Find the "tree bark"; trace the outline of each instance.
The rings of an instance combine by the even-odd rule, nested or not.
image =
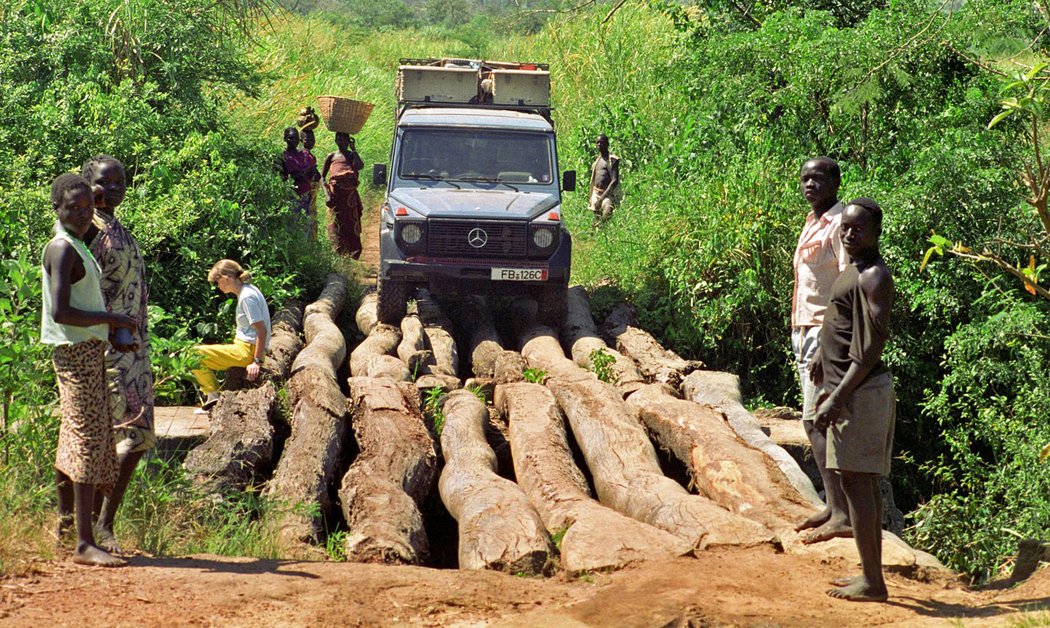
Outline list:
[[[420,320],[423,324],[429,347],[433,353],[434,362],[430,366],[430,374],[458,377],[459,361],[457,347],[452,332],[452,322],[447,318],[437,302],[428,292],[421,290],[416,302]]]
[[[522,337],[523,353],[530,366],[545,369],[550,377],[548,385],[568,419],[589,468],[601,502],[631,517],[672,533],[699,549],[715,545],[746,545],[769,542],[773,535],[760,524],[730,512],[701,496],[691,495],[677,483],[663,475],[653,446],[615,388],[599,381],[564,357],[560,346],[547,327],[535,327]]]
[[[683,380],[682,389],[686,398],[701,404],[708,404],[716,407],[724,413],[730,426],[743,441],[752,447],[761,451],[774,461],[791,484],[805,500],[822,509],[823,504],[810,481],[794,459],[763,432],[759,423],[742,405],[738,377],[730,373],[710,371],[694,371]]]
[[[347,404],[336,379],[336,370],[346,357],[345,338],[335,323],[346,301],[347,287],[345,277],[332,273],[319,298],[305,309],[304,329],[307,345],[295,359],[287,386],[292,413],[290,434],[267,493],[282,505],[274,514],[282,539],[288,542],[319,542],[324,536],[323,515],[333,508],[329,493],[342,457],[346,430]],[[315,515],[308,514],[307,509],[315,503],[321,506]]]
[[[635,362],[646,381],[667,384],[677,389],[687,374],[704,366],[702,362],[683,359],[672,351],[664,348],[648,332],[636,327],[632,308],[626,304],[618,304],[602,324],[602,335],[610,339],[617,349]]]
[[[446,462],[439,481],[439,491],[443,502],[458,523],[459,539],[458,549],[459,567],[463,569],[487,569],[515,573],[539,574],[544,571],[552,548],[540,517],[518,485],[497,475],[496,456],[485,440],[485,427],[489,420],[489,414],[482,402],[470,392],[459,390],[449,394],[442,405],[445,419],[440,439]]]
[[[357,327],[362,334],[367,337],[378,323],[377,308],[377,294],[374,292],[370,292],[363,297],[359,306],[355,313],[355,322]]]
[[[469,353],[471,357],[472,373],[479,378],[492,378],[495,373],[497,357],[504,351],[501,341],[493,323],[490,312],[484,299],[477,296],[468,297],[460,309],[458,318],[461,326],[469,333]]]
[[[286,444],[279,464],[266,492],[279,506],[270,514],[285,544],[322,542],[325,534],[324,515],[334,510],[329,488],[334,484],[342,458],[347,428],[343,415],[333,415],[328,408],[318,405],[308,396],[295,405],[292,415],[292,433]],[[316,512],[311,513],[313,503],[319,506]]]
[[[377,356],[386,355],[394,356],[401,337],[399,329],[390,325],[379,323],[373,327],[371,332],[366,339],[359,344],[351,353],[349,363],[351,375],[355,377],[367,376],[369,363]]]
[[[428,349],[422,323],[416,314],[408,314],[402,320],[400,325],[402,337],[397,349],[397,355],[407,366],[409,370],[417,376],[431,372],[429,368],[433,361],[433,353]]]
[[[436,467],[434,444],[423,422],[418,395],[415,388],[410,385],[386,379],[351,377],[349,381],[355,433],[361,451],[343,478],[339,494],[348,529],[346,551],[349,560],[365,562],[423,563],[430,553],[419,507],[433,489]]]
[[[248,486],[260,484],[267,479],[273,468],[274,430],[272,422],[277,406],[277,394],[272,382],[265,382],[259,388],[224,393],[210,415],[210,435],[206,441],[188,453],[183,465],[194,477],[195,483],[207,493],[226,494],[245,490]]]
[[[373,377],[389,378],[398,381],[409,382],[413,382],[413,377],[407,365],[398,358],[390,355],[380,355],[372,358],[369,362],[366,369],[366,376]]]
[[[609,348],[599,334],[590,312],[589,298],[581,286],[573,286],[568,292],[566,321],[561,330],[563,344],[568,348],[574,362],[582,368],[593,370],[592,356],[595,351],[603,352],[616,360],[610,365],[614,378],[612,382],[620,391],[625,398],[644,385],[645,381],[635,364],[617,351]]]
[[[505,350],[495,358],[494,379],[497,384],[506,383],[519,382],[524,381],[524,372],[528,365],[521,353]]]
[[[725,414],[716,408],[676,398],[665,384],[655,384],[638,391],[627,400],[628,406],[633,409],[659,445],[671,452],[688,467],[694,484],[701,494],[728,510],[755,520],[781,535],[792,532],[795,524],[813,514],[813,506],[803,499],[771,459],[760,451],[742,443],[726,422]]]
[[[573,461],[562,416],[550,391],[539,384],[516,383],[497,386],[496,405],[510,419],[509,435],[517,480],[539,512],[547,529],[559,541],[560,565],[569,572],[618,568],[635,561],[668,559],[688,552],[693,544],[669,533],[630,518],[600,504],[591,497],[584,477]]]

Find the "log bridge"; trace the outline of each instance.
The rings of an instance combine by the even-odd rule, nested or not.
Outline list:
[[[675,355],[637,325],[629,305],[618,305],[600,326],[593,320],[586,291],[576,286],[569,291],[567,323],[557,331],[536,323],[536,306],[521,298],[496,312],[480,296],[461,300],[449,307],[421,290],[399,327],[378,322],[374,293],[358,298],[343,276],[333,273],[319,297],[305,308],[292,303],[275,315],[274,338],[261,381],[256,387],[233,378],[240,390],[226,393],[212,414],[211,434],[183,463],[201,486],[219,496],[262,486],[271,502],[265,514],[289,557],[317,555],[336,531],[341,532],[347,561],[433,565],[435,555],[452,556],[455,567],[532,574],[616,569],[637,561],[664,560],[720,546],[773,545],[783,550],[855,557],[851,542],[803,546],[792,526],[822,506],[815,488],[795,460],[772,440],[742,404],[736,378]],[[887,564],[937,568],[935,560],[889,535]],[[664,475],[660,457],[676,459],[689,476],[684,482]],[[338,327],[343,309],[353,303],[355,329]]]

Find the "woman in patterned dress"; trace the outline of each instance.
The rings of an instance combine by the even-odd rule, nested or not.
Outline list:
[[[137,241],[115,216],[114,211],[124,200],[126,192],[125,171],[120,161],[108,155],[98,155],[84,163],[81,173],[96,191],[94,220],[85,237],[101,269],[101,287],[106,307],[109,311],[126,314],[137,322],[128,338],[110,338],[111,347],[106,351],[106,371],[109,388],[110,408],[120,469],[118,478],[110,494],[98,504],[95,535],[99,546],[111,552],[121,552],[114,535],[114,519],[132,475],[143,455],[155,445],[154,418],[154,383],[150,359],[150,341],[148,331],[146,269]]]
[[[59,539],[76,520],[77,544],[72,560],[81,564],[103,566],[121,566],[125,563],[97,545],[93,536],[92,515],[96,488],[106,494],[117,480],[118,467],[106,388],[104,352],[112,328],[134,328],[135,322],[128,315],[106,311],[100,286],[100,270],[83,240],[94,214],[92,188],[82,176],[65,173],[54,180],[51,191],[52,206],[56,213],[55,236],[45,248],[42,261],[42,294],[41,343],[55,346],[53,361],[59,388],[61,422],[55,463],[58,494]]]

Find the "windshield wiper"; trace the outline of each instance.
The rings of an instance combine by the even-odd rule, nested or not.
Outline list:
[[[505,181],[499,179],[499,178],[475,176],[471,176],[467,177],[458,177],[456,180],[468,182],[477,182],[498,184],[506,186],[516,193],[521,191],[519,189]]]
[[[457,189],[462,189],[460,186],[453,182],[443,178],[439,175],[427,173],[414,173],[403,175],[403,178],[410,179],[423,179],[435,181],[438,181],[449,184]]]

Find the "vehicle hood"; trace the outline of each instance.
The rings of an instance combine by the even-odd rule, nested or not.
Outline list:
[[[558,205],[559,199],[556,194],[550,194],[543,191],[532,191],[457,189],[445,187],[438,188],[395,189],[390,195],[391,205],[399,203],[427,217],[511,218],[531,219]]]

